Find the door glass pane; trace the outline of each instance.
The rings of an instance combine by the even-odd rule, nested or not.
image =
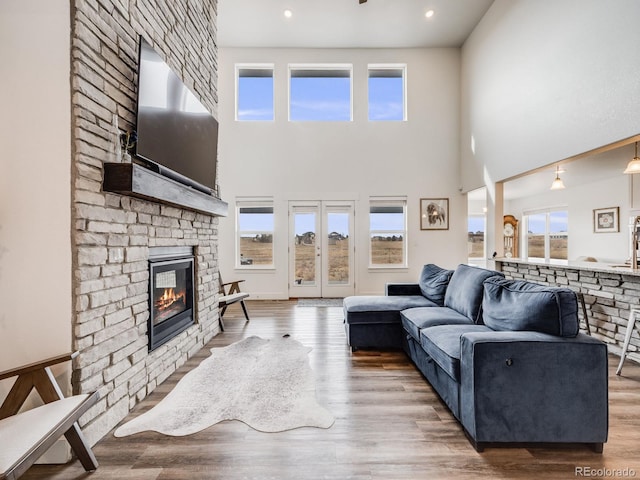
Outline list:
[[[295,233],[294,250],[295,280],[296,285],[316,285],[316,213],[294,213],[294,229]]]
[[[566,260],[568,257],[567,253],[568,249],[568,211],[555,211],[549,213],[549,218],[550,254],[550,258],[555,259],[562,259]]]
[[[528,247],[528,257],[532,258],[545,258],[545,243],[546,221],[546,213],[540,214],[528,215],[528,233],[527,237]]]
[[[349,213],[327,213],[328,251],[328,283],[332,285],[349,283],[349,241]]]
[[[485,216],[468,216],[468,258],[484,258]]]

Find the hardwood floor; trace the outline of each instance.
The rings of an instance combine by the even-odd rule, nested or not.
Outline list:
[[[86,474],[77,461],[65,466],[33,466],[23,479],[117,479],[121,480],[244,479],[354,479],[361,480],[450,479],[475,479],[481,477],[496,479],[561,479],[588,476],[595,478],[624,478],[622,469],[632,469],[640,478],[640,366],[627,359],[621,378],[614,375],[619,357],[609,356],[609,395],[610,418],[609,440],[602,455],[580,446],[573,448],[490,448],[479,454],[471,446],[458,423],[424,379],[402,352],[359,351],[352,354],[347,347],[342,322],[342,309],[338,307],[298,307],[296,301],[254,301],[247,304],[252,320],[246,324],[239,306],[230,308],[225,315],[225,332],[216,337],[200,352],[132,411],[128,418],[132,418],[156,404],[184,374],[208,356],[208,349],[227,345],[251,335],[270,338],[286,334],[311,347],[310,362],[317,379],[317,397],[337,418],[331,429],[302,428],[281,433],[260,433],[237,421],[224,422],[188,437],[168,437],[151,431],[120,439],[108,435],[93,448],[101,467],[92,474]],[[576,468],[589,469],[590,475],[576,474]],[[607,469],[603,475],[597,475],[597,469]]]

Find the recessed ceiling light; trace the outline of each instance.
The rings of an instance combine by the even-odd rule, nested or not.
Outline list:
[[[287,9],[285,10],[284,11],[284,16],[287,18],[291,18],[293,14],[293,12],[291,10]]]
[[[429,18],[433,17],[435,12],[431,9],[432,10],[428,10],[425,14],[425,17],[428,18]]]

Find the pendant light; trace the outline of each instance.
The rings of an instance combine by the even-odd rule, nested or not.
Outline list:
[[[626,168],[623,173],[626,174],[631,174],[640,173],[640,159],[638,156],[638,142],[635,142],[635,155],[633,159],[629,162]]]
[[[558,165],[556,168],[556,176],[550,188],[552,190],[558,190],[566,188],[562,180],[559,176],[560,171],[560,167]]]

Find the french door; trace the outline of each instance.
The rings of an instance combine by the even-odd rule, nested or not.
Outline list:
[[[353,201],[291,201],[289,207],[289,297],[314,297],[333,298],[353,295],[355,291],[354,273],[354,238],[353,233],[354,205]]]

